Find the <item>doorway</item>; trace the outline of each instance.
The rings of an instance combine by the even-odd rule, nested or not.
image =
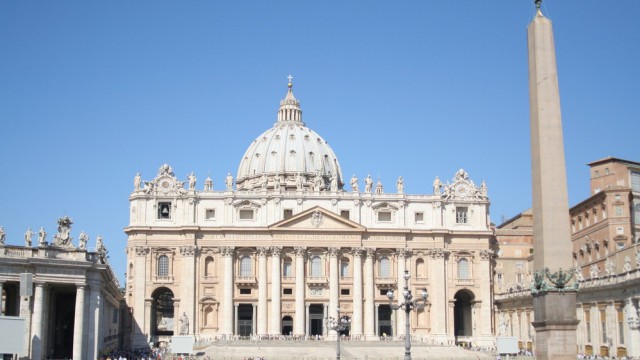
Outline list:
[[[324,310],[324,304],[311,304],[309,307],[309,335],[314,336],[318,335],[323,336]]]
[[[378,336],[384,337],[389,336],[393,336],[393,330],[391,318],[392,314],[392,308],[388,305],[378,305]]]
[[[472,318],[471,303],[474,295],[467,290],[460,290],[455,294],[454,319],[454,328],[455,336],[463,336],[467,337],[473,335],[472,328]]]
[[[253,334],[253,304],[238,304],[238,335],[247,337]]]

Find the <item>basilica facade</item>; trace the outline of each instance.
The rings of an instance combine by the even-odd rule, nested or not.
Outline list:
[[[235,179],[228,173],[223,189],[214,189],[210,177],[199,187],[193,173],[184,181],[177,179],[170,165],[162,165],[154,178],[146,181],[138,174],[130,198],[130,222],[125,231],[127,235],[127,284],[124,295],[133,315],[131,338],[133,347],[168,342],[173,335],[189,334],[198,338],[245,337],[318,337],[335,340],[336,332],[328,329],[327,320],[341,314],[351,317],[351,326],[341,333],[355,339],[368,340],[405,335],[405,313],[393,311],[387,293],[390,289],[399,295],[405,286],[417,297],[426,288],[428,295],[426,306],[412,313],[409,321],[413,339],[433,343],[471,342],[480,345],[493,345],[492,286],[492,235],[486,184],[476,185],[462,168],[445,181],[435,178],[431,194],[406,194],[401,176],[390,193],[370,177],[345,179],[338,158],[326,141],[303,123],[299,100],[295,99],[290,81],[285,98],[281,101],[275,124],[252,142],[241,159]]]

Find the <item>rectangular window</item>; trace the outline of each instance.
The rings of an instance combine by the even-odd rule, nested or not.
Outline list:
[[[621,205],[616,205],[615,208],[615,212],[616,216],[622,216],[623,214],[623,210]]]
[[[293,293],[292,288],[283,288],[283,295],[292,295]]]
[[[630,177],[630,184],[633,192],[640,192],[640,172],[631,172]]]
[[[418,223],[423,223],[424,221],[424,216],[423,212],[416,212],[415,215],[415,222]]]
[[[284,209],[283,214],[283,219],[288,219],[292,217],[293,215],[293,210],[291,209]]]
[[[616,230],[616,234],[619,235],[623,235],[624,233],[624,228],[622,227],[617,227]]]
[[[114,324],[118,322],[118,309],[113,309],[113,314],[112,323],[114,323]]]
[[[379,291],[379,294],[382,296],[387,296],[387,292],[390,290],[387,289],[383,289]]]
[[[205,219],[208,220],[214,220],[216,216],[216,212],[215,209],[206,209],[205,212]]]
[[[381,222],[390,222],[391,220],[391,212],[389,211],[380,211],[377,213],[378,217],[378,221]]]
[[[601,322],[602,338],[602,342],[605,343],[607,342],[607,337],[606,318],[606,314],[604,310],[601,310],[600,312]]]
[[[243,295],[250,295],[251,293],[251,288],[240,288],[240,294]]]
[[[254,218],[254,210],[252,209],[243,209],[239,210],[239,219],[242,220],[253,220]]]
[[[158,219],[170,219],[171,217],[171,202],[159,202],[158,205]]]
[[[468,208],[466,207],[456,207],[456,223],[460,224],[464,224],[468,223]]]
[[[348,210],[341,210],[340,212],[340,216],[343,218],[348,219],[350,218],[350,211]]]
[[[517,270],[522,270],[524,266],[524,263],[522,262],[517,262],[516,265],[515,264]]]
[[[618,309],[617,314],[618,321],[619,341],[620,345],[625,343],[624,334],[624,316],[623,311],[622,309]]]
[[[497,283],[501,285],[503,284],[503,275],[502,273],[498,273],[497,276]]]
[[[587,338],[587,342],[591,342],[591,334],[590,313],[591,312],[587,311],[585,313],[585,323]]]
[[[340,292],[341,295],[346,296],[350,295],[350,289],[341,289]]]

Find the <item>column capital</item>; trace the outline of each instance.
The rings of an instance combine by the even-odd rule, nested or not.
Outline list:
[[[375,258],[376,250],[375,248],[366,248],[366,257],[370,259],[371,259]]]
[[[280,257],[281,254],[283,249],[282,247],[280,247],[274,246],[270,248],[271,253],[272,257]]]
[[[327,250],[328,255],[331,257],[337,257],[339,253],[340,248],[336,247],[329,247]]]
[[[351,249],[351,253],[352,253],[354,257],[361,257],[365,249],[361,247],[354,247]]]
[[[396,251],[397,256],[401,258],[406,258],[411,256],[412,254],[412,250],[407,248],[397,248]]]
[[[150,251],[149,247],[140,246],[136,246],[135,249],[136,255],[139,256],[146,256]]]
[[[186,256],[195,256],[195,255],[198,251],[198,247],[196,246],[181,246],[179,249],[181,255]]]
[[[256,248],[259,257],[266,257],[268,255],[269,251],[269,247],[258,247]]]
[[[304,257],[306,254],[306,247],[294,247],[294,251],[296,256],[299,257]]]
[[[224,246],[220,248],[220,252],[221,251],[223,257],[233,257],[235,248],[232,246]]]

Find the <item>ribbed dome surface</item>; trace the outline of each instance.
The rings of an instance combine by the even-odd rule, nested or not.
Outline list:
[[[238,190],[263,189],[277,189],[278,187],[286,189],[312,189],[316,191],[331,190],[331,182],[334,177],[334,190],[342,188],[342,175],[338,160],[335,154],[324,139],[307,127],[302,121],[300,105],[293,95],[291,82],[286,98],[281,102],[277,121],[272,128],[266,131],[253,141],[246,151],[240,163],[236,180]]]

